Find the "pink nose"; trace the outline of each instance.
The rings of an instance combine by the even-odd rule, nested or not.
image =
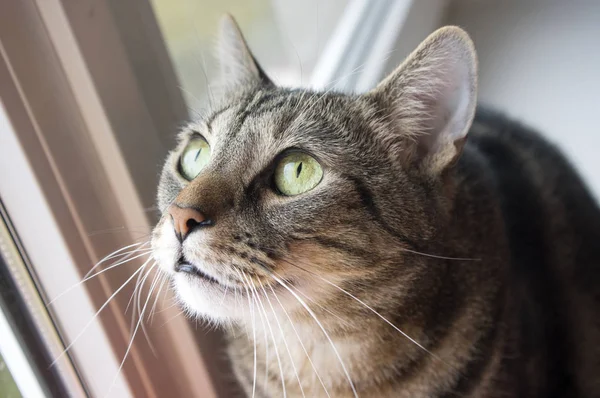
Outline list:
[[[211,222],[203,213],[196,209],[188,207],[184,208],[180,207],[175,204],[169,205],[168,212],[172,218],[176,235],[181,242],[195,229],[201,226],[211,225]]]

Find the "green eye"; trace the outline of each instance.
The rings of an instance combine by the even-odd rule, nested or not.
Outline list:
[[[320,165],[314,157],[302,152],[292,152],[281,159],[277,165],[275,170],[274,179],[276,187],[283,195],[292,196],[306,192],[312,189],[320,183],[323,175],[323,171]]]
[[[209,161],[211,153],[209,143],[202,137],[198,137],[192,139],[185,148],[180,159],[180,166],[183,177],[190,181],[194,179],[206,165]]]

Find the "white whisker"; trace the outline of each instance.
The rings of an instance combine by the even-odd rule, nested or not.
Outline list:
[[[342,317],[321,305],[304,293],[299,290],[300,289],[292,287],[297,293],[301,295],[315,305],[324,311],[335,317],[343,323],[344,325],[349,326],[349,325],[348,321],[342,318]]]
[[[174,315],[158,327],[163,327],[170,322],[179,316],[183,314],[184,314],[185,311],[184,310],[180,310],[177,314]]]
[[[248,286],[246,282],[242,280],[246,293],[248,300],[249,307],[251,312],[252,325],[253,333],[253,349],[254,347],[253,354],[253,379],[252,394],[252,398],[255,398],[257,375],[257,351],[256,332],[256,328],[254,308],[253,301],[249,292]],[[243,271],[239,271],[244,275]]]
[[[162,313],[178,305],[178,302],[175,300],[170,300],[173,301],[169,306],[165,307],[162,308],[155,312],[158,314]],[[165,304],[160,304],[163,305]]]
[[[143,292],[144,285],[151,274],[152,268],[149,268],[142,277],[140,281],[136,285],[134,292],[135,300],[135,305],[134,309],[137,309],[138,316],[140,314],[141,310],[141,296]],[[135,310],[134,313],[135,315]]]
[[[83,329],[63,351],[58,357],[53,360],[50,366],[53,366],[78,340],[98,316],[100,313],[110,302],[135,276],[144,269],[144,268],[150,261],[150,259],[145,263],[128,278],[107,300],[98,310],[88,322]]]
[[[224,300],[225,300],[229,287],[229,284],[227,284],[222,297],[219,304],[219,308],[222,308]]]
[[[281,337],[283,341],[289,357],[291,365],[297,379],[301,392],[302,396],[305,397],[305,395],[294,361],[294,359],[289,348],[283,329],[276,314],[275,310],[271,302],[263,285],[261,283],[260,286],[263,292],[263,296],[266,298],[276,322],[277,325],[280,331]]]
[[[154,263],[152,267],[146,272],[147,276],[143,282],[138,294],[138,314],[141,319],[144,316],[143,311],[140,310],[140,306],[141,296],[143,292],[143,285],[148,276],[152,271],[156,263]],[[145,324],[142,319],[141,325],[142,331],[149,346],[153,354],[157,357],[156,351],[150,339],[149,338],[147,330]],[[149,288],[147,296],[148,301],[154,289],[159,275],[158,272],[153,278]]]
[[[327,332],[324,327],[310,308],[291,288],[289,288],[285,282],[273,272],[269,275],[275,280],[295,297],[311,316],[315,321],[322,331],[328,340],[349,382],[354,395],[354,396],[358,398],[358,394],[347,369],[335,345]]]
[[[268,365],[270,357],[269,356],[269,343],[266,326],[264,322],[264,318],[259,308],[258,301],[254,292],[251,290],[253,298],[256,304],[258,311],[259,318],[261,322],[263,332],[265,347],[265,370],[264,389],[267,389],[268,380],[268,376],[269,370]],[[246,276],[244,273],[244,279]]]
[[[151,242],[148,241],[144,242],[137,242],[133,244],[126,246],[115,251],[106,256],[94,265],[84,276],[85,279],[92,271],[105,262],[119,255],[126,255],[126,253],[120,253],[130,248],[134,247],[138,248],[136,250],[142,249],[144,246],[150,243]]]
[[[68,288],[50,301],[45,305],[49,306],[53,304],[57,300],[87,281],[105,272],[118,266],[143,256],[147,255],[152,251],[149,251],[142,254],[136,256],[132,258],[118,262],[90,276],[88,276],[72,286]]]
[[[462,261],[481,261],[481,259],[479,258],[470,258],[452,257],[437,255],[425,253],[410,249],[404,248],[399,249],[403,251],[423,256],[428,257],[439,259],[449,260]]]
[[[162,279],[158,290],[155,296],[155,299],[153,304],[150,310],[150,323],[152,324],[156,311],[157,304],[159,300],[160,295],[164,286],[167,281],[168,277],[165,273],[164,275],[159,271],[160,278]]]
[[[341,287],[328,280],[317,274],[297,265],[295,266],[304,271],[311,274],[318,278],[352,298],[376,315],[410,341],[430,355],[436,359],[448,365],[448,366],[452,366],[430,351],[417,341],[404,332],[399,328],[378,312],[363,301]]]
[[[298,340],[298,341],[302,348],[310,364],[314,371],[316,376],[321,384],[327,396],[330,397],[329,393],[312,360],[300,337],[300,336],[291,318],[276,294],[272,286],[270,284],[269,286],[275,298],[279,304],[287,318]]]
[[[254,283],[250,277],[248,277],[251,287],[255,293],[255,298],[257,299],[260,306],[264,314],[266,323],[270,333],[279,367],[282,386],[283,390],[283,394],[284,398],[286,398],[287,394],[285,384],[285,380],[281,360],[279,354],[277,345],[273,331],[271,326],[264,306],[258,294],[256,287]]]
[[[135,284],[134,289],[132,293],[125,309],[124,313],[126,313],[136,297],[140,284],[141,280],[145,275],[143,272],[139,274],[138,275]],[[135,323],[136,307],[132,306],[132,314],[130,326],[130,330],[131,332],[134,328]]]
[[[143,324],[144,314],[150,299],[152,290],[150,290],[144,305],[135,329],[134,330],[131,338],[128,345],[122,361],[121,362],[117,372],[113,379],[112,383],[111,383],[110,387],[105,396],[108,396],[114,385],[118,376],[120,373],[126,360],[131,349],[137,332],[140,325]],[[156,266],[155,262],[150,268],[147,273],[150,273],[152,269]]]

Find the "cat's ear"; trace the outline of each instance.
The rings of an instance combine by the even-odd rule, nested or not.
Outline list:
[[[377,103],[386,108],[393,131],[386,131],[384,138],[393,152],[404,162],[412,164],[416,163],[427,171],[435,174],[440,172],[454,162],[460,154],[473,118],[476,104],[477,78],[477,60],[473,44],[467,33],[457,27],[443,27],[432,34],[392,73],[367,95],[375,98]]]
[[[256,61],[249,48],[245,40],[237,23],[231,15],[227,14],[221,18],[220,25],[220,32],[218,46],[218,55],[223,83],[228,87],[235,87],[241,85],[271,85],[273,84]]]

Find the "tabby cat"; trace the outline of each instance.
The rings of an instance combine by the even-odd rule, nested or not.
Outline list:
[[[490,112],[476,110],[477,62],[472,41],[460,27],[445,27],[432,34],[390,75],[369,93],[354,95],[277,87],[257,64],[232,17],[225,17],[221,26],[220,60],[226,89],[219,105],[206,117],[192,123],[181,132],[178,147],[168,156],[157,194],[162,216],[153,233],[153,253],[163,272],[170,274],[176,293],[187,312],[228,328],[229,352],[236,375],[249,397],[600,397],[600,211],[584,183],[558,150],[532,131]]]

